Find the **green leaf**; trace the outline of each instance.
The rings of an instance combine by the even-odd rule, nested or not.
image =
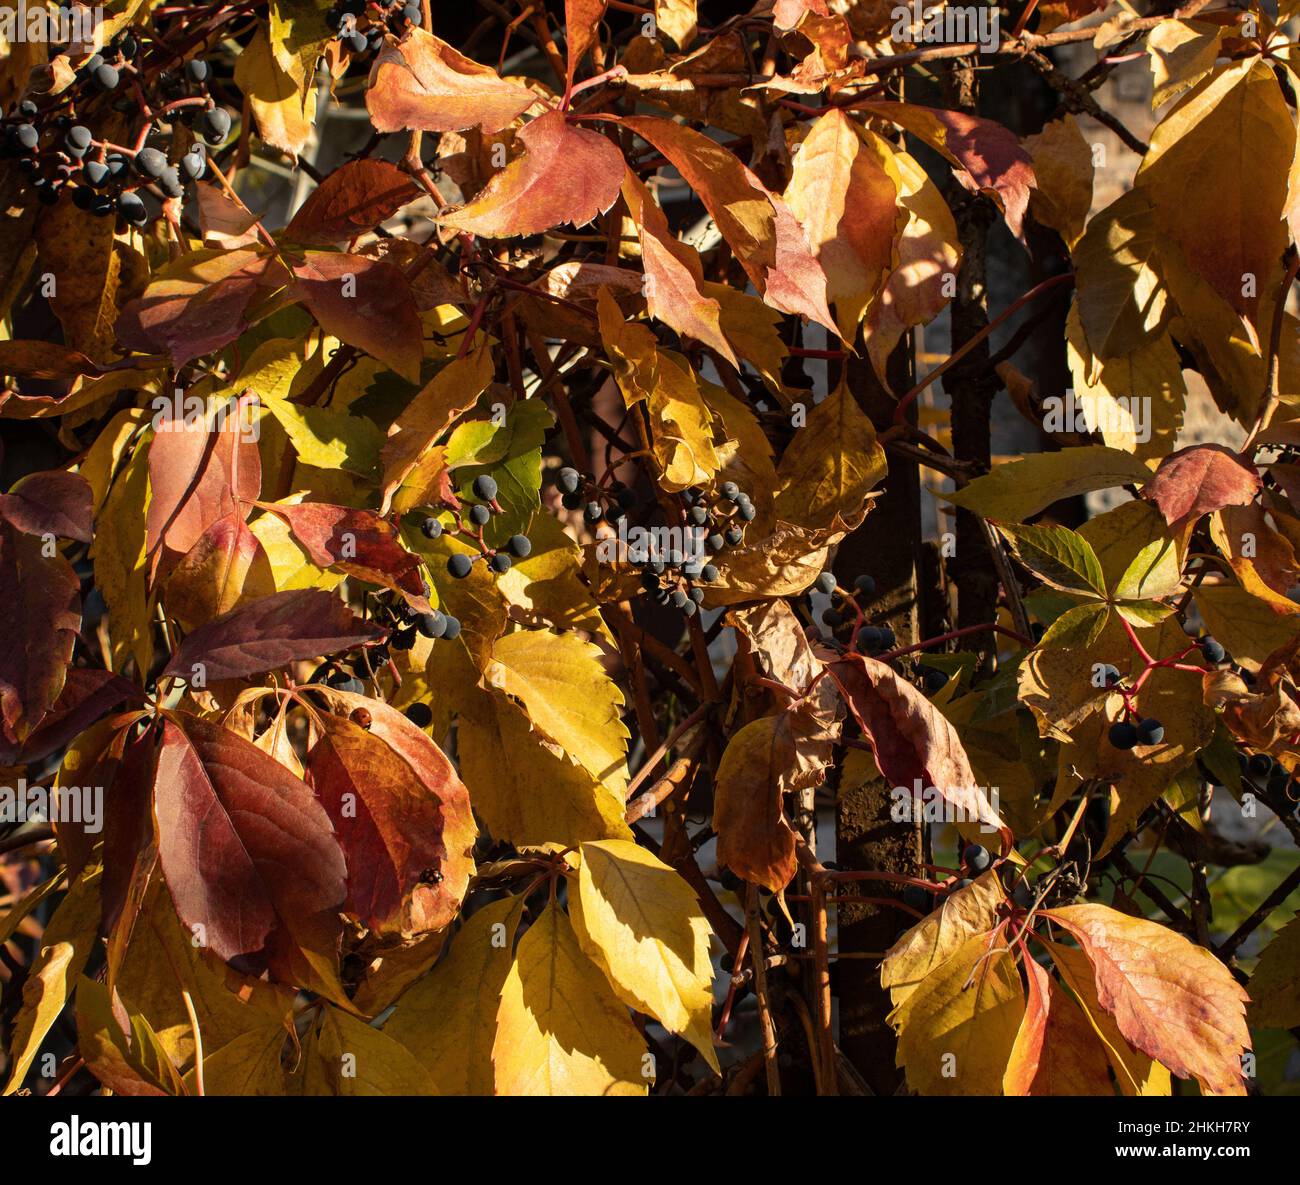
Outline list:
[[[1109,617],[1109,608],[1105,604],[1090,602],[1069,610],[1056,619],[1044,634],[1038,645],[1043,648],[1057,647],[1070,648],[1091,646],[1104,629]]]
[[[1063,527],[1010,526],[998,523],[998,528],[1007,539],[1017,558],[1046,583],[1062,591],[1105,597],[1106,591],[1100,562],[1088,541],[1075,532]]]
[[[297,405],[273,396],[263,396],[264,402],[288,435],[301,463],[323,469],[345,469],[366,477],[374,477],[378,472],[380,452],[386,436],[371,420],[334,409]]]

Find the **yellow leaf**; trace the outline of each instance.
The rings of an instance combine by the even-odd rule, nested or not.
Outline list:
[[[695,37],[698,25],[697,0],[654,0],[654,20],[658,29],[684,49]]]
[[[1089,353],[1076,306],[1071,309],[1068,322],[1068,360],[1074,384],[1074,397],[1088,431],[1099,431],[1106,446],[1129,452],[1141,459],[1161,458],[1169,453],[1182,426],[1186,387],[1178,354],[1167,331],[1129,353],[1102,363]]]
[[[295,157],[302,151],[310,137],[315,114],[316,94],[311,78],[293,79],[276,59],[267,31],[261,29],[236,59],[235,82],[248,98],[260,137],[268,145]]]
[[[250,1032],[278,1028],[283,1037],[285,1021],[292,1009],[293,996],[282,988],[238,974],[200,946],[176,916],[174,906],[161,878],[155,878],[135,923],[116,981],[117,990],[132,1010],[147,1016],[163,1048],[174,1065],[185,1068],[194,1055],[193,1031],[181,993],[188,990],[208,1054]]]
[[[559,629],[576,629],[601,636],[613,647],[614,639],[600,614],[598,606],[581,574],[582,550],[565,532],[559,520],[548,512],[534,514],[527,533],[533,549],[528,556],[515,562],[509,571],[497,578],[497,587],[511,605],[539,621]]]
[[[1170,19],[1162,21],[1148,32],[1146,46],[1154,81],[1152,100],[1153,109],[1161,106],[1197,83],[1213,69],[1220,52],[1224,30],[1222,26]]]
[[[29,969],[22,991],[22,1007],[15,1021],[10,1047],[11,1073],[3,1094],[11,1095],[21,1087],[46,1035],[65,1006],[97,940],[100,920],[100,867],[95,866],[86,870],[71,886],[45,928],[39,949]]]
[[[1297,144],[1294,122],[1271,66],[1256,57],[1222,67],[1185,96],[1156,127],[1134,183],[1151,197],[1161,233],[1179,246],[1193,269],[1237,312],[1258,324],[1261,297],[1276,292],[1289,235],[1282,219],[1287,193],[1287,177]]]
[[[990,932],[970,936],[950,957],[921,981],[889,1018],[899,1034],[897,1064],[905,1069],[909,1087],[921,1095],[1000,1095],[1003,1078],[1024,1013],[1024,993],[1014,957]]]
[[[523,937],[501,993],[493,1054],[496,1094],[534,1096],[645,1095],[654,1073],[642,1038],[598,967],[581,951],[569,919],[550,904]]]
[[[1248,1014],[1252,1025],[1260,1027],[1290,1028],[1300,1024],[1300,915],[1297,915],[1272,937],[1262,954],[1248,985],[1252,999]]]
[[[203,1063],[203,1084],[205,1096],[281,1097],[288,1093],[288,1083],[281,1056],[288,1032],[282,1024],[252,1029],[242,1033],[228,1043],[210,1051],[206,1047]],[[188,1093],[197,1093],[197,1074],[192,1067],[183,1078]]]
[[[945,500],[988,518],[1003,522],[1020,522],[1062,498],[1078,494],[1146,480],[1151,472],[1134,457],[1117,449],[1100,446],[1086,446],[1047,453],[1032,453],[1008,464],[998,466],[990,473],[977,478],[955,493],[941,495]]]
[[[646,326],[624,321],[620,310],[606,288],[602,287],[598,300],[601,332],[607,353],[615,365],[616,377],[628,407],[645,400],[649,411],[653,449],[663,471],[660,484],[669,491],[707,483],[720,467],[712,441],[711,418],[694,372],[682,356],[657,347],[652,333]]]
[[[452,940],[450,951],[434,969],[402,996],[383,1033],[402,1045],[425,1069],[438,1094],[484,1096],[494,1094],[492,1055],[500,996],[510,967],[513,942],[522,915],[523,897],[506,897],[482,907],[459,929]]]
[[[621,797],[582,766],[573,764],[567,757],[554,751],[540,734],[530,729],[526,715],[504,697],[490,696],[482,710],[469,717],[462,716],[458,727],[458,753],[462,772],[475,809],[492,835],[522,848],[550,844],[573,846],[589,838],[630,838],[631,833],[624,820],[625,807]]]
[[[621,718],[623,695],[601,665],[599,648],[571,634],[559,634],[546,630],[524,630],[501,637],[493,644],[486,682],[521,701],[534,726],[623,799],[626,793],[627,775],[626,751],[629,734]]]
[[[96,531],[91,550],[96,583],[101,590],[108,609],[113,666],[118,669],[129,655],[134,655],[139,672],[149,671],[153,652],[153,642],[150,618],[151,600],[147,589],[146,540],[146,513],[150,499],[150,486],[147,454],[151,432],[137,444],[130,461],[117,478],[95,523]]]
[[[694,891],[675,871],[632,841],[610,840],[582,844],[578,896],[570,896],[570,916],[581,947],[604,972],[617,993],[631,1008],[654,1017],[670,1032],[687,1037],[717,1074],[719,1070],[711,1033],[712,969],[709,957],[709,928]]]
[[[1225,646],[1235,662],[1251,672],[1257,672],[1269,654],[1290,642],[1300,633],[1300,607],[1284,605],[1280,600],[1264,599],[1239,586],[1223,584],[1203,585],[1195,589],[1194,598],[1208,631]]]
[[[322,1016],[317,1053],[323,1064],[324,1076],[337,1096],[429,1096],[437,1093],[426,1070],[406,1047],[382,1031],[338,1009],[326,1005]]]
[[[1035,186],[1031,198],[1031,210],[1037,221],[1058,231],[1068,247],[1073,248],[1081,236],[1091,207],[1094,181],[1092,151],[1073,116],[1067,113],[1064,118],[1048,123],[1041,133],[1026,138],[1022,143],[1034,162]]]
[[[923,980],[950,957],[973,935],[987,933],[997,922],[997,909],[1005,896],[996,871],[990,869],[971,884],[948,895],[936,909],[902,935],[885,955],[881,965],[881,982],[890,992],[894,1005],[901,1005]]]
[[[870,420],[858,405],[847,383],[843,382],[808,413],[807,419],[783,454],[778,469],[777,515],[780,520],[810,529],[852,529],[861,521],[869,492],[886,474],[885,457]]]

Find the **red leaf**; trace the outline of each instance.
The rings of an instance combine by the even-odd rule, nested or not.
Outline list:
[[[474,127],[489,133],[506,127],[537,100],[537,96],[523,86],[501,79],[495,70],[467,58],[439,38],[415,28],[398,43],[387,41],[378,54],[370,73],[366,102],[375,129],[381,133],[414,130],[434,132],[458,131]]]
[[[419,571],[421,559],[399,545],[397,533],[389,522],[370,510],[348,508],[324,503],[302,503],[297,505],[281,504],[262,504],[264,508],[282,517],[316,564],[321,567],[336,567],[359,578],[403,592],[413,605],[427,604],[424,582]]]
[[[12,745],[25,741],[56,701],[63,687],[81,618],[79,583],[73,570],[61,554],[44,555],[42,539],[19,532],[9,523],[0,523],[0,602],[5,606],[0,618],[0,735]]]
[[[142,698],[137,688],[127,680],[107,670],[70,667],[66,672],[64,683],[56,701],[21,747],[10,746],[0,737],[0,763],[29,764],[39,761],[59,749],[115,708],[128,701],[143,703]]]
[[[247,310],[263,293],[283,280],[283,268],[260,247],[248,247],[235,250],[205,249],[184,257],[158,273],[143,295],[124,307],[116,325],[118,341],[129,349],[169,355],[177,370],[196,358],[222,348],[236,338],[248,327]]]
[[[475,832],[466,791],[450,762],[424,733],[387,705],[364,697],[340,694],[334,702],[346,712],[366,715],[364,728],[345,715],[329,715],[322,720],[322,736],[308,756],[307,775],[335,826],[348,866],[348,909],[370,928],[416,933],[443,928],[454,917],[467,884]]]
[[[124,745],[120,759],[111,772],[111,784],[105,786],[103,849],[104,872],[101,882],[101,933],[110,936],[122,918],[124,933],[110,940],[110,960],[124,948],[142,904],[149,880],[158,859],[157,836],[152,799],[158,755],[156,731],[152,730],[133,740],[128,737],[129,727],[118,733]],[[65,829],[60,831],[60,847],[64,843]]]
[[[255,975],[265,970],[279,981],[306,987],[333,978],[342,926],[338,913],[346,897],[344,860],[328,818],[308,786],[256,746],[223,726],[188,715],[171,715],[165,721],[154,792],[162,869],[179,916],[206,946],[238,969]]]
[[[294,216],[284,231],[285,238],[292,242],[307,244],[331,244],[345,242],[374,229],[393,215],[422,191],[409,175],[397,166],[386,161],[370,159],[359,159],[346,163],[325,178]]]
[[[661,151],[698,195],[754,285],[772,307],[814,319],[838,335],[836,324],[826,305],[824,274],[813,256],[798,221],[780,199],[774,197],[738,158],[707,136],[669,120],[652,117],[625,117],[621,122]]]
[[[850,655],[826,665],[860,727],[870,741],[877,765],[893,786],[923,792],[934,789],[959,812],[957,819],[1003,828],[1003,824],[978,785],[957,732],[939,710],[922,693],[883,662],[861,655]]]
[[[148,457],[151,495],[146,518],[146,546],[157,571],[166,572],[197,543],[207,529],[222,518],[235,512],[245,517],[261,491],[261,461],[257,441],[242,410],[220,415],[162,419],[150,445]],[[155,556],[161,544],[171,555]]]
[[[358,646],[383,634],[382,629],[357,617],[339,598],[323,589],[299,589],[275,593],[235,609],[189,633],[163,673],[187,676],[195,664],[202,664],[206,681],[241,678],[284,667],[292,662],[330,654]]]
[[[495,238],[535,234],[565,223],[582,226],[610,208],[619,195],[625,164],[622,153],[611,141],[596,132],[569,125],[560,111],[549,111],[524,127],[517,136],[527,152],[494,175],[480,195],[465,208],[440,218],[440,223],[474,234]]]
[[[294,269],[294,292],[325,331],[376,358],[410,381],[418,383],[423,352],[422,329],[411,288],[403,271],[389,262],[363,256],[309,251],[303,264]]]
[[[596,41],[599,23],[603,19],[608,0],[565,0],[565,30],[567,39],[566,70],[566,86],[571,88],[576,69],[587,52]]]
[[[1142,496],[1156,505],[1170,526],[1187,518],[1194,520],[1225,507],[1249,504],[1261,488],[1260,478],[1255,468],[1233,451],[1220,444],[1188,446],[1167,456],[1142,491]]]
[[[15,484],[8,495],[0,495],[0,516],[25,533],[35,535],[48,534],[89,543],[92,538],[93,515],[92,492],[88,481],[80,475],[63,470],[50,470],[31,474]]]

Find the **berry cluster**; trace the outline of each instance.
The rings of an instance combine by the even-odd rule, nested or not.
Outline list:
[[[429,540],[437,539],[445,533],[462,535],[473,540],[479,548],[478,554],[456,553],[447,560],[447,570],[452,577],[462,579],[469,575],[476,560],[484,559],[492,572],[501,575],[509,571],[515,559],[524,559],[531,553],[532,544],[525,534],[512,535],[503,548],[491,548],[484,542],[484,530],[494,514],[502,514],[502,506],[497,502],[498,484],[490,475],[482,474],[475,478],[472,485],[473,496],[480,500],[471,505],[463,516],[456,510],[452,511],[454,522],[450,529],[444,527],[440,519],[434,516],[427,516],[421,524],[421,533]]]
[[[208,173],[207,151],[198,139],[183,153],[148,144],[151,133],[162,133],[175,146],[174,125],[164,132],[161,124],[187,123],[209,145],[220,145],[230,136],[231,114],[214,103],[207,90],[211,69],[203,58],[190,59],[179,74],[162,70],[152,82],[142,63],[147,49],[134,33],[125,33],[86,60],[76,71],[76,82],[49,100],[23,99],[0,126],[0,154],[16,160],[40,202],[55,205],[67,191],[76,206],[100,218],[118,214],[125,224],[144,226],[152,217],[145,193],[158,201],[184,198],[188,186]],[[133,147],[125,147],[97,138],[88,122],[100,122],[108,110],[130,117],[146,116]],[[96,118],[82,123],[83,112]]]
[[[355,57],[379,49],[387,30],[399,36],[409,27],[419,27],[422,22],[421,4],[400,0],[341,0],[326,12],[325,19],[327,27],[336,32],[336,40]]]
[[[871,655],[881,654],[893,649],[898,641],[891,627],[867,624],[858,601],[859,597],[868,599],[876,595],[877,583],[871,575],[863,574],[856,577],[852,594],[839,588],[834,572],[822,571],[813,584],[813,589],[831,597],[833,604],[822,613],[822,624],[840,641],[848,641],[847,635],[851,635],[851,649]]]
[[[1237,753],[1241,775],[1284,811],[1291,811],[1300,800],[1300,780],[1267,753],[1259,752],[1248,757],[1242,753]]]
[[[569,510],[583,509],[584,521],[591,527],[603,521],[614,525],[639,506],[640,500],[636,493],[622,482],[612,481],[607,489],[584,477],[575,469],[567,467],[559,470],[554,479],[556,488],[560,491],[562,505]]]
[[[689,617],[694,615],[706,595],[701,585],[714,583],[719,577],[718,567],[707,558],[744,543],[745,524],[755,519],[756,510],[748,495],[733,482],[722,483],[712,500],[704,491],[692,488],[682,491],[680,498],[684,520],[683,547],[658,551],[647,543],[630,547],[626,560],[640,573],[643,588],[660,605],[673,607]]]

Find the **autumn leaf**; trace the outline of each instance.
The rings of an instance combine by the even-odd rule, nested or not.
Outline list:
[[[986,517],[1004,522],[1021,522],[1059,499],[1077,494],[1147,480],[1151,472],[1130,454],[1117,449],[1094,445],[1051,452],[1030,454],[1004,465],[1000,465],[954,492],[941,494],[945,500]]]
[[[99,890],[99,870],[97,866],[87,870],[74,881],[45,927],[38,953],[29,968],[23,987],[23,1010],[12,1032],[10,1051],[11,1067],[4,1094],[11,1095],[19,1090],[40,1049],[42,1042],[62,1011],[91,953],[98,934],[100,915]]]
[[[200,667],[205,680],[241,678],[286,666],[293,662],[358,646],[381,636],[381,629],[354,616],[343,602],[325,591],[308,589],[274,593],[205,623],[186,637],[163,673],[190,677],[196,667]]]
[[[960,812],[959,819],[985,828],[1002,829],[1002,821],[977,782],[956,730],[912,684],[900,678],[887,664],[863,655],[850,655],[828,664],[828,670],[839,687],[850,710],[869,741],[882,775],[895,786],[912,792],[933,790]]]
[[[286,522],[313,561],[322,568],[335,566],[362,579],[401,591],[416,604],[424,599],[419,557],[407,551],[400,545],[398,534],[388,521],[371,511],[312,502],[296,504],[262,504],[263,508]]]
[[[501,992],[492,1060],[495,1067],[495,1088],[497,1095],[645,1095],[649,1080],[643,1073],[644,1044],[621,1003],[596,965],[582,952],[568,918],[550,904],[522,938]]]
[[[609,209],[619,195],[624,168],[623,156],[613,142],[593,131],[568,124],[560,111],[549,111],[526,125],[515,137],[525,150],[524,155],[507,164],[469,205],[440,219],[444,225],[485,237],[496,238],[535,234],[565,223],[581,227]]]
[[[142,296],[122,308],[116,327],[119,342],[132,349],[166,354],[178,369],[202,355],[226,346],[248,327],[254,306],[287,279],[284,269],[259,245],[230,251],[208,247],[181,257],[157,273]]]
[[[0,707],[4,739],[13,745],[26,739],[57,700],[65,680],[65,671],[71,661],[75,636],[82,620],[78,581],[69,563],[57,552],[47,557],[41,538],[22,533],[6,522],[0,524],[0,594],[9,608],[0,620]]]
[[[712,974],[708,952],[710,930],[691,888],[673,870],[630,840],[609,840],[582,844],[578,896],[570,901],[571,918],[582,950],[601,967],[621,998],[636,1010],[653,1016],[670,1032],[687,1036],[717,1074],[719,1070],[711,1030]]]
[[[1014,957],[996,932],[976,934],[966,939],[947,959],[921,981],[888,1018],[898,1032],[898,1065],[905,1069],[909,1086],[921,1095],[1000,1095],[1004,1076],[1024,1014],[1024,992]]]
[[[796,739],[788,713],[751,720],[730,739],[718,768],[712,828],[718,833],[718,861],[745,880],[763,885],[773,892],[780,892],[792,879],[797,867],[796,838],[784,811],[782,797],[786,781],[796,766]]]
[[[908,214],[897,202],[900,182],[890,148],[872,133],[861,130],[843,112],[833,111],[819,118],[801,143],[784,199],[808,234],[810,244],[827,279],[827,297],[836,307],[840,334],[847,340],[854,336],[857,325],[872,304],[893,261],[893,245],[900,216],[905,223]]]
[[[884,956],[881,965],[881,984],[890,991],[894,1005],[901,1005],[931,973],[935,971],[972,937],[990,932],[997,922],[998,909],[1005,897],[997,872],[990,870],[966,886],[960,887],[945,896],[937,908],[905,932]]]
[[[496,71],[464,56],[447,43],[420,28],[412,28],[400,42],[386,41],[373,61],[365,103],[378,133],[408,130],[444,132],[476,127],[487,134],[504,128],[533,104],[537,97],[527,88],[500,78]]]
[[[1195,1076],[1209,1094],[1245,1094],[1240,1057],[1251,1048],[1245,1021],[1246,993],[1212,954],[1165,927],[1099,905],[1087,904],[1050,909],[1044,913],[1076,939],[1092,964],[1100,1006],[1112,1015],[1121,1033],[1130,1044],[1164,1064],[1179,1077]]]
[[[370,159],[357,159],[346,163],[324,178],[291,219],[283,234],[289,241],[306,244],[336,244],[346,242],[373,229],[389,219],[421,192],[416,183],[396,166],[386,161]]]
[[[886,471],[884,451],[878,443],[871,421],[858,405],[847,383],[842,383],[808,413],[807,420],[782,457],[777,472],[776,514],[783,520],[813,529],[828,528],[850,529],[862,520],[869,491],[881,481]]]
[[[1193,445],[1171,454],[1164,459],[1144,489],[1143,496],[1157,506],[1170,526],[1198,519],[1203,515],[1226,507],[1249,504],[1260,489],[1259,475],[1252,466],[1223,445]]]
[[[1112,1096],[1113,1089],[1105,1047],[1095,1034],[1086,1015],[1070,996],[1056,987],[1047,971],[1036,961],[1027,958],[1024,962],[1028,985],[1027,1008],[1009,1060],[1003,1084],[1006,1095]]]
[[[222,726],[188,715],[165,720],[154,792],[161,866],[179,915],[209,949],[238,968],[254,973],[267,969],[283,983],[316,983],[327,993],[339,991],[335,977],[340,926],[337,912],[345,901],[345,862],[327,816],[305,784],[252,744]]]
[[[1013,234],[1021,238],[1031,190],[1036,180],[1032,159],[1013,132],[992,121],[959,111],[925,107],[908,103],[872,102],[858,105],[857,110],[892,122],[918,137],[953,164],[958,181],[969,190],[987,193],[997,201]]]
[[[493,644],[485,682],[522,702],[533,725],[586,770],[622,797],[627,785],[626,753],[628,732],[621,719],[623,695],[600,667],[597,648],[571,634],[558,634],[545,630],[523,630],[503,636]]]
[[[89,543],[92,537],[92,491],[85,477],[62,470],[31,473],[14,484],[8,494],[0,495],[0,517],[20,531],[32,535],[52,535]]]
[[[412,383],[419,380],[423,333],[406,276],[394,264],[364,256],[308,251],[302,264],[294,268],[293,291],[325,331],[379,359]]]
[[[402,997],[395,1012],[384,1028],[385,1034],[404,1045],[426,1070],[439,1094],[488,1096],[494,1093],[492,1054],[502,989],[512,966],[513,944],[522,914],[523,898],[504,897],[477,910],[457,932],[447,956]],[[456,1001],[458,1006],[448,1007],[448,1001]]]

